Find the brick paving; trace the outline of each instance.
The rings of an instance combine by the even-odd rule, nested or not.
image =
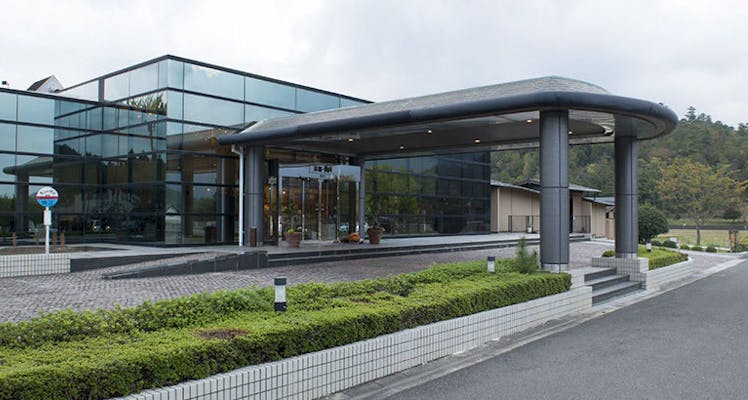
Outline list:
[[[218,290],[271,285],[274,276],[287,276],[290,284],[312,281],[325,282],[361,280],[420,270],[428,267],[433,263],[441,263],[484,259],[491,254],[504,259],[512,257],[516,251],[513,247],[500,249],[416,255],[343,261],[242,271],[150,278],[113,280],[102,279],[100,274],[124,268],[118,267],[68,274],[0,279],[0,321],[18,321],[32,318],[42,312],[50,312],[67,308],[77,310],[111,308],[118,304],[122,306],[133,306],[146,301],[152,301]],[[588,265],[591,257],[599,256],[604,250],[613,248],[612,242],[601,241],[571,243],[570,262],[572,268]],[[696,254],[691,253],[697,267],[704,269],[725,261],[731,256]],[[201,255],[184,256],[184,260]],[[536,246],[529,246],[529,250],[537,250]]]

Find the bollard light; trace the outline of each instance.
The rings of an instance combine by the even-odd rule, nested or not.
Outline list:
[[[647,241],[646,244],[646,250],[647,252],[651,252],[652,248],[651,242],[649,241]]]
[[[487,259],[487,271],[490,273],[495,273],[495,256],[488,256]]]
[[[285,312],[287,308],[286,297],[286,277],[278,277],[274,279],[275,293],[274,311],[278,312]]]

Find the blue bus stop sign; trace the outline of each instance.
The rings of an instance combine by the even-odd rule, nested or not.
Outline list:
[[[55,205],[58,201],[58,192],[54,188],[47,186],[40,188],[36,195],[36,198],[39,204],[43,207],[51,207]]]

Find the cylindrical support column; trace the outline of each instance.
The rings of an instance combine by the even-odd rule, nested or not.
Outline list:
[[[617,129],[614,143],[615,161],[615,228],[616,232],[615,239],[615,250],[617,258],[637,258],[638,234],[638,164],[637,137],[631,133]]]
[[[362,159],[351,159],[350,164],[359,166],[360,170],[358,194],[358,226],[358,232],[362,240],[365,236],[366,230],[365,226],[366,222],[366,217],[365,188],[365,161]]]
[[[553,272],[569,271],[569,221],[570,217],[569,206],[568,160],[569,144],[568,110],[555,110],[553,111],[541,111],[540,116],[540,196],[541,200],[540,209],[540,260],[542,268]]]
[[[244,232],[249,232],[251,228],[256,228],[258,245],[262,243],[264,236],[264,193],[265,171],[264,148],[261,146],[248,146],[246,149],[245,172],[246,208],[246,214]]]

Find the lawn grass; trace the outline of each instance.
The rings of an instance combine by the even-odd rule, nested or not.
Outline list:
[[[725,230],[701,230],[701,246],[704,247],[711,245],[716,247],[729,248],[729,231]],[[690,246],[696,245],[696,229],[671,229],[668,233],[656,237],[655,239],[661,242],[669,239],[673,237],[677,238],[679,244],[684,243]],[[748,233],[742,231],[738,233],[738,240],[744,239],[748,238]]]

